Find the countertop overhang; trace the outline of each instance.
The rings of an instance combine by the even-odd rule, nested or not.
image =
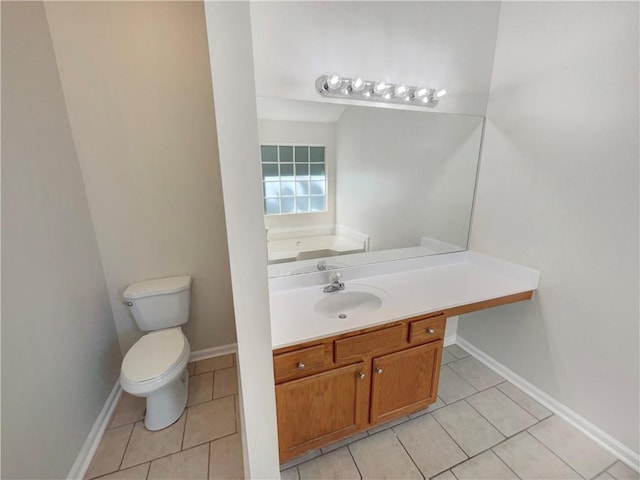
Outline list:
[[[331,293],[324,293],[321,288],[329,283],[328,278],[332,272],[325,272],[271,279],[269,283],[272,344],[273,350],[330,336],[359,330],[423,314],[443,312],[450,316],[531,298],[539,283],[540,273],[534,270],[470,251],[464,251],[372,265],[340,269],[348,292],[350,284],[359,284],[382,290],[386,293],[383,304],[379,309],[368,313],[351,315],[346,319],[334,318],[315,312],[313,307],[316,301]]]

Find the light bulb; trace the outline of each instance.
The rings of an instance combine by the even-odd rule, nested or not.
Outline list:
[[[425,96],[428,92],[428,89],[425,87],[421,87],[416,90],[415,95],[417,97],[421,97]]]
[[[422,102],[424,103],[428,103],[430,101],[430,97],[426,96],[422,98]]]
[[[438,98],[443,97],[447,93],[446,89],[442,89],[438,91],[435,96]]]
[[[371,90],[368,90],[364,92],[363,95],[367,97],[370,97],[371,95]]]
[[[402,84],[401,84],[397,86],[395,90],[395,95],[400,97],[406,95],[408,91],[408,87],[406,85]]]
[[[357,92],[363,89],[365,85],[365,81],[360,77],[358,77],[353,81],[352,85],[352,89]]]
[[[329,88],[334,89],[338,88],[340,86],[341,82],[342,81],[340,76],[334,74],[328,77],[327,82]]]
[[[380,81],[375,84],[374,88],[374,92],[381,95],[385,93],[389,87],[389,85],[385,82],[387,81]]]
[[[386,93],[384,96],[384,98],[388,100],[389,99],[391,99],[391,95],[390,93]]]

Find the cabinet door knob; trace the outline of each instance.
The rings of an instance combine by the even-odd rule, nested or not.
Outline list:
[[[364,372],[360,372],[359,374],[359,378],[362,379],[364,379],[366,376]]]
[[[298,362],[297,367],[298,370],[304,370],[305,366],[305,364],[301,362]]]
[[[381,374],[383,373],[383,369],[379,367],[376,368],[376,372],[377,374]]]
[[[434,329],[430,327],[426,329],[428,334],[433,335],[435,333],[435,329]]]

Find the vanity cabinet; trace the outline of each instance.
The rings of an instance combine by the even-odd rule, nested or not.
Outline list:
[[[436,401],[438,380],[442,353],[446,316],[440,313],[405,320],[276,350],[274,356],[280,458],[281,464],[309,450],[323,446],[376,425],[424,408]]]

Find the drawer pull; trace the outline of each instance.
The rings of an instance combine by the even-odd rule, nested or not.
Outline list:
[[[301,362],[298,362],[297,367],[298,370],[304,370],[305,366],[305,364]]]
[[[434,329],[430,327],[428,328],[426,329],[428,330],[426,330],[428,334],[433,335],[435,333],[435,329]]]
[[[383,373],[383,369],[379,367],[376,368],[376,372],[377,374],[381,374]]]
[[[363,379],[367,376],[366,375],[364,372],[360,372],[359,374],[359,378],[362,379]]]

